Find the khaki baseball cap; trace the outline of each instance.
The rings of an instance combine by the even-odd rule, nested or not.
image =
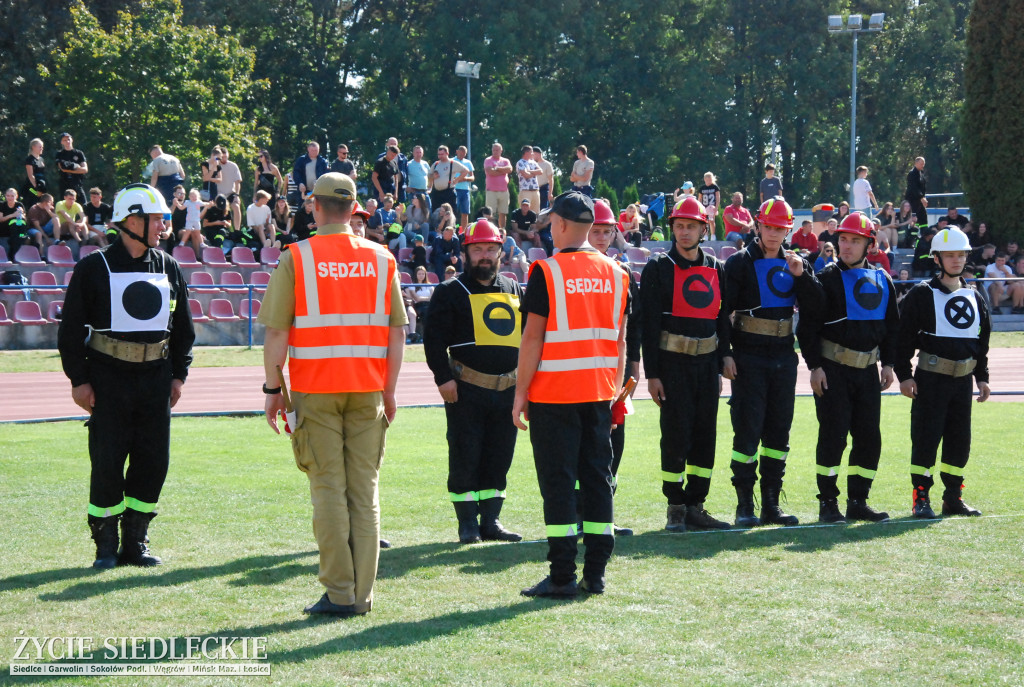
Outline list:
[[[332,198],[339,200],[356,200],[356,188],[355,183],[349,176],[334,172],[329,172],[319,177],[315,183],[312,192],[313,196]]]

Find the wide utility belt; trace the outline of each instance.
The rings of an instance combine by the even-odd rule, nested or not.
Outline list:
[[[918,369],[949,376],[956,378],[967,376],[973,372],[977,365],[977,361],[972,358],[957,361],[940,357],[921,350],[918,355]]]
[[[95,350],[119,360],[136,363],[147,362],[168,358],[169,354],[169,337],[159,342],[146,344],[119,340],[98,332],[93,332],[88,343],[89,347]]]
[[[773,320],[736,313],[733,324],[737,331],[781,338],[790,336],[793,332],[793,318],[778,320]]]
[[[877,347],[867,352],[847,348],[828,340],[822,339],[821,346],[822,357],[845,366],[861,369],[866,368],[877,363],[880,355]]]
[[[694,356],[701,355],[715,351],[718,347],[718,339],[717,334],[706,338],[695,338],[661,331],[659,349],[671,352]]]
[[[500,375],[481,373],[451,358],[450,365],[452,372],[456,379],[485,389],[503,391],[515,386],[517,377],[517,369]]]

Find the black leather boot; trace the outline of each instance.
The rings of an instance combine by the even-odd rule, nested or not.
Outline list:
[[[478,504],[474,501],[459,501],[453,503],[458,520],[458,534],[460,542],[465,544],[481,542],[481,534],[478,522]]]
[[[943,496],[942,510],[941,511],[943,516],[953,515],[968,516],[981,516],[981,511],[965,503],[962,498],[962,485],[957,486],[955,489],[950,489],[948,485]]]
[[[889,520],[889,516],[887,512],[878,511],[873,508],[867,503],[866,499],[848,499],[847,503],[846,520],[859,520],[871,522],[883,522]]]
[[[132,565],[142,567],[150,567],[162,564],[162,560],[151,553],[147,545],[148,537],[148,524],[158,513],[143,513],[130,509],[126,509],[121,518],[121,550],[118,557],[118,565]]]
[[[731,527],[727,522],[715,519],[706,510],[703,503],[686,506],[686,523],[688,527],[699,529],[731,529]]]
[[[118,562],[118,546],[119,542],[118,531],[118,525],[119,515],[100,518],[91,518],[89,523],[92,538],[96,545],[96,559],[92,565],[98,569],[109,569],[115,567]]]
[[[838,506],[838,500],[835,498],[823,498],[819,496],[819,522],[830,524],[846,524],[847,520],[843,515]]]
[[[686,532],[686,521],[687,507],[684,505],[673,505],[669,504],[667,508],[667,523],[665,529],[671,532]]]
[[[914,517],[925,519],[934,519],[936,516],[930,504],[929,493],[927,489],[922,486],[918,486],[913,493],[913,506],[912,513]]]
[[[522,540],[522,535],[512,532],[504,528],[498,519],[504,499],[496,497],[479,501],[480,521],[480,538],[485,541],[496,541],[517,542]]]
[[[762,509],[760,516],[761,523],[765,525],[772,524],[786,526],[796,526],[799,522],[798,517],[784,513],[779,504],[781,488],[781,483],[771,483],[762,479],[761,488]]]
[[[748,528],[755,527],[761,524],[759,519],[755,514],[755,509],[753,489],[753,485],[740,485],[736,484],[735,488],[737,496],[737,504],[735,520],[735,526],[742,528]]]

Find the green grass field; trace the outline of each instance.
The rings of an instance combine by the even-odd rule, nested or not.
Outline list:
[[[166,562],[161,568],[94,572],[85,515],[89,466],[82,423],[3,425],[0,479],[5,527],[0,552],[0,683],[83,684],[83,678],[11,678],[8,668],[17,636],[266,636],[271,677],[189,679],[188,685],[256,684],[279,685],[1019,685],[1024,683],[1024,575],[1020,546],[1024,512],[1019,476],[1021,404],[976,404],[973,456],[966,473],[966,499],[988,517],[927,522],[909,521],[909,401],[884,398],[885,449],[871,503],[892,513],[890,524],[663,535],[665,505],[660,493],[656,407],[644,401],[630,420],[616,506],[618,523],[636,528],[637,536],[618,539],[605,595],[568,602],[524,599],[518,592],[546,575],[544,543],[458,545],[445,487],[447,461],[441,408],[401,409],[390,434],[382,479],[383,533],[396,547],[382,552],[374,611],[367,616],[338,621],[309,620],[300,609],[320,596],[306,477],[295,468],[288,441],[271,433],[261,418],[174,419],[171,471],[151,533],[152,547]],[[809,524],[816,519],[813,453],[816,424],[811,400],[799,398],[787,483],[788,509]],[[521,433],[502,521],[533,540],[543,536],[541,505],[527,436]],[[731,519],[735,503],[727,468],[731,435],[725,402],[720,406],[718,462],[708,506],[713,514]],[[102,677],[87,684],[184,684],[182,678]]]

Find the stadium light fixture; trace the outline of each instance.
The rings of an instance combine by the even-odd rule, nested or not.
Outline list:
[[[463,60],[457,60],[455,67],[455,75],[466,78],[466,89],[467,123],[466,129],[467,141],[467,156],[470,160],[472,153],[471,144],[471,116],[470,93],[470,85],[471,79],[479,79],[482,63]]]

